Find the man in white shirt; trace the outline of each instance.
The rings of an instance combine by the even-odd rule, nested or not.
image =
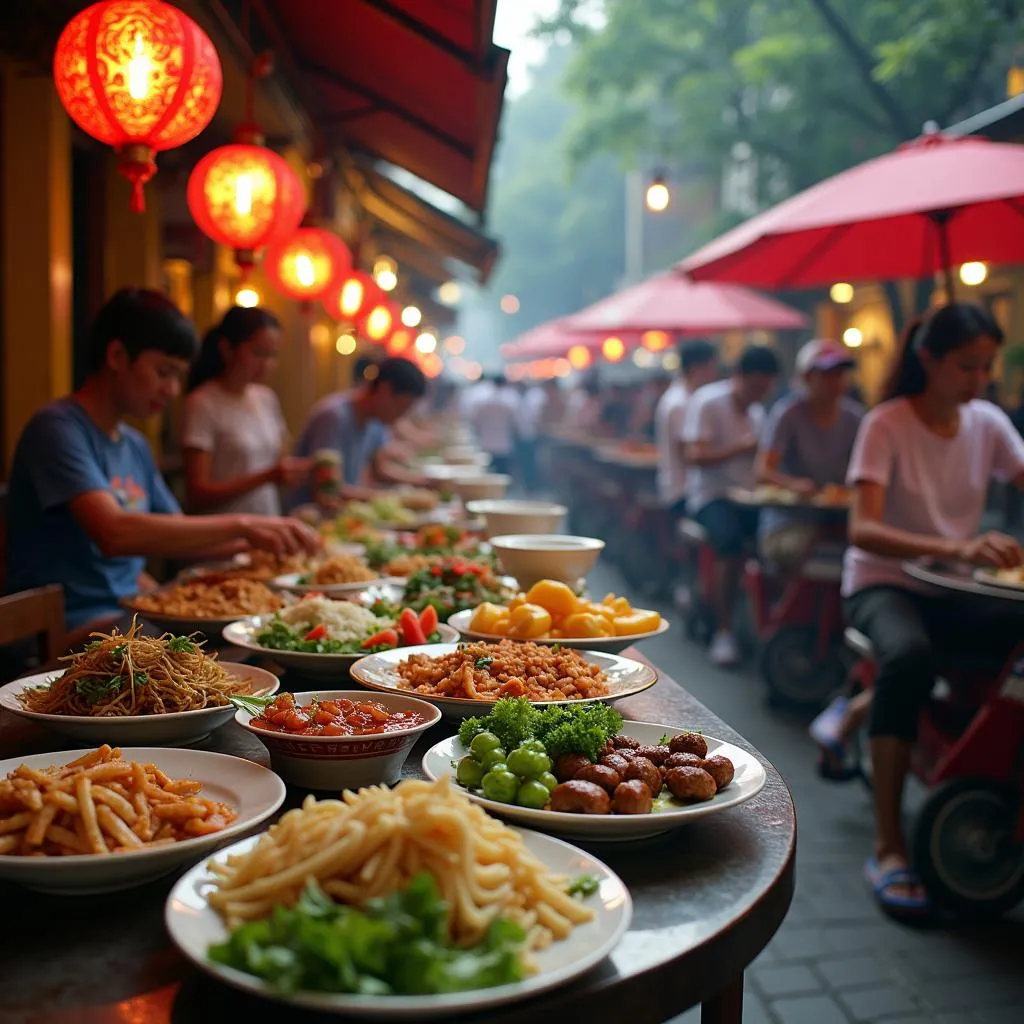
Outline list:
[[[774,387],[779,370],[778,358],[771,349],[755,345],[744,350],[730,378],[704,386],[691,397],[687,405],[684,422],[685,457],[691,468],[687,485],[687,512],[704,527],[716,556],[711,599],[718,629],[708,653],[713,663],[723,666],[735,664],[740,658],[731,627],[745,546],[756,538],[758,511],[755,507],[739,505],[728,498],[730,489],[752,489],[756,486],[755,457],[764,416],[763,401]]]
[[[684,446],[684,417],[687,401],[696,390],[714,380],[717,374],[717,351],[714,345],[705,340],[691,340],[679,345],[680,376],[672,382],[658,402],[654,416],[654,431],[658,457],[657,485],[660,504],[678,518],[685,513],[687,473]]]
[[[491,468],[494,473],[509,473],[516,440],[519,397],[516,391],[503,376],[499,375],[492,380],[493,387],[488,397],[478,398],[473,402],[467,415],[467,419],[474,429],[480,446],[492,456]]]

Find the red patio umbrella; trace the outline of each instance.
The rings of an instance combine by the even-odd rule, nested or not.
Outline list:
[[[513,341],[501,346],[500,353],[508,361],[564,354],[574,343],[574,339],[564,330],[564,318],[547,322],[530,329]]]
[[[1014,262],[1024,260],[1024,146],[991,142],[979,137],[953,138],[930,132],[894,151],[825,180],[715,239],[676,266],[696,279],[739,283],[773,289],[818,286],[845,280],[918,278],[945,271],[948,293],[952,296],[952,266],[969,261]]]
[[[677,272],[665,272],[606,297],[562,321],[562,328],[591,346],[598,345],[610,334],[615,334],[628,343],[636,342],[643,333],[656,331],[679,335],[717,334],[729,331],[798,329],[806,325],[806,319],[802,313],[775,300],[740,286],[715,282],[698,283]]]

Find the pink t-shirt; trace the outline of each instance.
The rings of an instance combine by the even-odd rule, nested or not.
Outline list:
[[[974,400],[961,407],[959,432],[952,438],[940,438],[921,422],[907,399],[901,398],[882,403],[864,417],[857,436],[847,474],[847,483],[852,486],[862,482],[881,484],[886,490],[883,521],[891,526],[911,533],[963,540],[977,536],[989,485],[992,476],[1010,481],[1024,470],[1024,442],[1005,413],[987,400]],[[910,589],[924,588],[901,570],[902,559],[880,556],[850,545],[845,554],[842,587],[844,597],[874,585],[895,585]]]

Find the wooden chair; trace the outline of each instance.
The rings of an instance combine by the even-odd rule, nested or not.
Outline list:
[[[36,640],[40,643],[39,654],[41,662],[45,664],[54,660],[63,653],[65,638],[63,588],[59,585],[49,585],[0,598],[0,647],[28,640]]]

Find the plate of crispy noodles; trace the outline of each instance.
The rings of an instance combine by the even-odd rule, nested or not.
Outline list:
[[[63,659],[68,666],[62,671],[28,676],[0,687],[0,706],[17,715],[38,721],[53,731],[88,742],[181,745],[198,742],[233,718],[235,709],[231,696],[268,696],[277,692],[280,682],[269,670],[220,661],[204,652],[201,643],[191,636],[145,636],[136,620],[127,633],[95,633],[84,649]]]
[[[321,593],[329,597],[334,597],[357,593],[370,587],[386,582],[376,570],[370,568],[366,561],[360,556],[343,554],[330,557],[311,567],[307,571],[287,573],[274,578],[270,583],[274,588],[298,594]]]
[[[273,613],[283,607],[285,599],[263,582],[233,575],[223,576],[212,574],[181,581],[148,593],[141,593],[122,600],[121,608],[139,615],[156,626],[180,633],[204,632],[210,634],[219,633],[228,623],[249,615]]]
[[[497,643],[476,642],[401,648],[369,655],[351,666],[351,679],[372,690],[405,692],[439,706],[446,718],[457,719],[486,713],[500,696],[524,696],[533,703],[545,705],[597,701],[609,703],[644,691],[656,683],[658,675],[651,665],[616,655],[527,642],[504,640]]]
[[[508,827],[472,803],[446,779],[429,782],[406,779],[393,788],[374,786],[332,801],[309,798],[262,835],[244,839],[190,870],[176,884],[166,901],[165,921],[172,940],[197,966],[223,982],[253,994],[293,1006],[376,1019],[444,1018],[515,1002],[567,983],[597,965],[613,950],[629,927],[633,908],[627,887],[607,866],[588,853],[548,836]]]
[[[259,824],[279,808],[287,794],[283,783],[272,771],[246,759],[205,751],[139,747],[114,748],[105,745],[96,749],[62,751],[0,761],[0,877],[47,893],[76,894],[112,892],[148,882],[201,857],[219,845]]]

